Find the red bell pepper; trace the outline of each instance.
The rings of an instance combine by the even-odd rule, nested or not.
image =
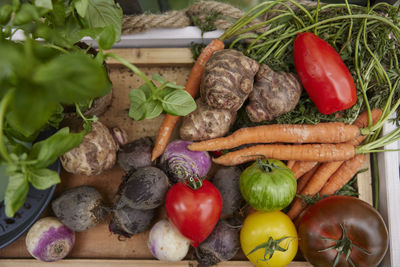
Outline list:
[[[327,115],[338,111],[348,109],[356,103],[357,99],[356,89],[353,78],[340,56],[328,43],[312,33],[299,33],[295,41],[293,53],[295,66],[302,85],[320,112]]]

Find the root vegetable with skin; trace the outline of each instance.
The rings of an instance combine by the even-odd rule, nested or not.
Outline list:
[[[37,221],[29,230],[25,240],[27,250],[36,259],[46,262],[52,262],[60,260],[64,258],[69,254],[73,247],[75,242],[75,233],[70,229],[64,225],[55,217],[46,217]]]
[[[174,262],[182,260],[187,254],[190,246],[190,240],[183,236],[179,232],[167,219],[163,219],[155,224],[151,229],[149,235],[148,243],[148,247],[154,257],[162,261],[172,261]]]
[[[182,123],[180,129],[180,135],[181,139],[191,141],[198,141],[207,140],[213,138],[221,137],[227,134],[236,117],[236,112],[232,112],[228,110],[224,109],[219,109],[210,107],[206,104],[205,104],[200,98],[196,100],[197,105],[197,109],[193,112],[183,118]]]
[[[113,210],[113,216],[109,224],[109,229],[112,233],[124,236],[128,238],[136,234],[142,233],[149,229],[150,229],[152,223],[156,216],[156,210],[154,209],[141,210],[132,208],[128,206],[125,206],[120,208]]]
[[[90,229],[101,222],[109,212],[109,208],[105,205],[101,195],[94,187],[88,186],[80,186],[69,189],[65,191],[51,203],[52,210],[58,219],[65,225],[73,231],[80,232]]]
[[[92,129],[90,133],[85,136],[81,144],[77,147],[62,155],[60,158],[63,168],[70,173],[81,174],[88,176],[97,175],[113,167],[116,161],[116,154],[120,146],[127,142],[127,137],[125,132],[120,129],[116,128],[113,129],[113,135],[105,125],[100,122],[92,123]]]
[[[240,210],[241,204],[244,200],[240,192],[239,182],[240,178],[241,170],[235,166],[229,167],[222,167],[217,170],[212,180],[212,182],[221,194],[222,200],[222,207],[221,214],[226,215],[233,215]]]
[[[226,49],[224,50],[220,50],[213,53],[206,65],[200,86],[200,94],[201,98],[208,106],[219,109],[226,109],[235,112],[241,107],[253,89],[254,77],[259,68],[259,64],[254,60],[247,57],[237,50]]]
[[[196,142],[188,146],[189,150],[202,151],[210,151],[233,148],[245,144],[268,143],[342,143],[351,140],[360,135],[360,130],[357,126],[338,122],[331,122],[327,123],[320,123],[315,125],[281,124],[264,125],[252,127],[242,128],[236,131],[232,134],[226,137],[211,139],[206,141]]]
[[[218,39],[214,39],[204,48],[192,68],[185,86],[185,89],[192,97],[196,97],[199,91],[200,83],[204,71],[204,67],[206,63],[210,57],[215,51],[220,50],[224,48],[224,44],[222,40]],[[162,155],[168,143],[172,133],[180,117],[166,114],[157,134],[155,145],[152,152],[152,162],[161,155]]]
[[[302,91],[302,87],[298,79],[294,74],[283,72],[275,72],[265,64],[262,64],[256,75],[253,90],[249,96],[249,102],[246,107],[246,111],[251,121],[255,122],[259,122],[267,120],[271,120],[294,109],[298,102]]]
[[[119,198],[115,201],[114,209],[119,209],[127,206],[133,209],[147,210],[156,208],[162,204],[168,189],[169,183],[168,178],[164,172],[156,167],[148,166],[129,173],[124,178],[118,192]]]
[[[119,165],[124,171],[128,172],[132,170],[136,170],[142,167],[152,166],[154,164],[151,160],[151,152],[153,148],[153,140],[149,137],[144,137],[131,142],[126,144],[122,146],[118,152],[117,157],[117,161]]]

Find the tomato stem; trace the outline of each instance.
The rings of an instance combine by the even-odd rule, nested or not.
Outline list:
[[[257,246],[246,255],[248,256],[253,253],[260,249],[264,249],[265,250],[263,259],[257,259],[261,261],[267,262],[272,258],[275,251],[279,251],[283,252],[287,251],[290,245],[291,239],[288,244],[286,248],[281,247],[280,244],[283,241],[289,238],[297,238],[295,237],[286,236],[276,240],[271,237],[269,237],[268,241]]]
[[[357,249],[363,253],[368,255],[372,255],[369,252],[354,244],[348,237],[346,229],[343,224],[340,224],[342,231],[342,236],[339,240],[323,237],[321,239],[326,240],[335,242],[335,245],[332,246],[318,251],[318,252],[322,252],[327,251],[333,249],[335,249],[337,252],[333,265],[333,267],[335,267],[338,265],[341,255],[344,254],[346,260],[350,265],[355,267],[355,265],[350,257],[353,248]]]
[[[196,190],[202,187],[202,179],[198,177],[194,178],[193,176],[190,176],[186,182],[185,184],[191,188],[191,189]]]

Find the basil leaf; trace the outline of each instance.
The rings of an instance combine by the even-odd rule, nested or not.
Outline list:
[[[0,24],[4,25],[8,23],[11,17],[12,11],[13,11],[13,7],[12,6],[7,4],[8,5],[1,6],[0,9]]]
[[[1,203],[4,199],[6,190],[8,183],[9,178],[6,174],[5,169],[6,169],[6,165],[5,164],[1,164],[0,167],[0,201]]]
[[[24,3],[15,15],[15,16],[12,22],[13,22],[14,25],[20,25],[24,24],[37,20],[39,20],[40,17],[36,7],[30,4]]]
[[[176,90],[166,95],[162,100],[162,105],[165,111],[173,115],[178,116],[185,116],[190,113],[194,111],[196,108],[196,104],[194,100],[188,92],[184,90]]]
[[[102,28],[111,25],[114,29],[115,34],[115,38],[118,42],[121,36],[122,20],[123,13],[121,7],[112,0],[89,0],[89,5],[85,17],[87,24],[90,28],[98,28],[98,27]]]
[[[162,84],[164,84],[164,88],[168,87],[178,89],[183,89],[186,87],[178,85],[177,86],[176,82],[170,82],[160,75],[156,73],[152,75],[152,79],[161,83]]]
[[[93,98],[103,96],[111,90],[111,83],[103,66],[98,64],[91,56],[82,52],[73,52],[75,53],[63,54],[58,56],[46,64],[39,66],[33,78],[35,82],[43,86],[52,96],[54,98],[62,103],[69,104],[86,100],[89,100]]]
[[[100,34],[98,38],[98,43],[101,49],[105,50],[110,49],[111,49],[116,40],[116,33],[112,25],[107,25]]]
[[[28,160],[35,160],[39,161],[34,166],[39,169],[47,167],[51,164],[61,155],[67,152],[80,144],[84,138],[85,132],[83,131],[79,133],[70,133],[69,129],[70,128],[66,127],[61,129],[57,132],[48,138],[42,141],[38,142],[34,144],[31,151],[28,156]]]
[[[144,105],[145,113],[145,117],[146,119],[150,119],[154,118],[158,116],[162,113],[163,109],[162,105],[160,101],[149,101],[151,102],[146,102]]]
[[[20,173],[11,173],[13,174],[8,173],[9,177],[9,181],[7,187],[4,200],[5,204],[5,214],[9,217],[13,217],[15,213],[23,204],[29,191],[29,185],[27,180],[24,174]]]
[[[52,1],[50,0],[35,0],[34,3],[36,7],[40,7],[45,9],[52,10],[53,8]]]
[[[159,97],[162,99],[163,99],[169,94],[175,91],[177,89],[169,87],[166,87],[162,89],[159,93]]]
[[[40,190],[44,190],[56,184],[60,183],[60,178],[58,173],[52,170],[44,168],[40,169],[34,169],[29,171],[29,180],[35,188]]]
[[[38,132],[47,122],[57,109],[58,103],[49,98],[41,92],[39,88],[29,88],[19,87],[18,97],[13,97],[10,107],[10,110],[6,117],[7,122],[11,127],[27,137],[31,136]],[[27,107],[29,107],[29,112],[27,112]]]
[[[143,106],[147,99],[145,93],[139,88],[137,89],[131,90],[129,94],[130,102],[129,116],[135,120],[140,120],[144,119],[146,110],[143,107]]]
[[[77,12],[81,17],[85,17],[89,4],[89,0],[74,0],[74,2],[73,3]]]

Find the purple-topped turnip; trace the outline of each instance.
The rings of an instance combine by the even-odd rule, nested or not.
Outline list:
[[[92,129],[90,133],[85,136],[81,144],[73,149],[62,155],[60,158],[63,168],[70,173],[81,174],[89,176],[101,174],[100,173],[113,167],[116,161],[116,155],[120,145],[127,143],[127,137],[125,132],[117,127],[110,132],[110,131],[105,125],[98,121],[98,122],[92,124]]]
[[[57,261],[66,257],[70,253],[75,241],[75,235],[73,231],[64,225],[55,217],[46,217],[37,221],[30,229],[26,237],[26,246],[29,253],[35,258],[42,261],[49,262]]]
[[[178,230],[174,228],[171,224],[167,219],[163,219],[155,224],[150,231],[148,242],[148,247],[154,257],[160,260],[165,261],[180,261],[185,257],[188,252],[190,245],[190,240],[180,234]]]
[[[177,183],[177,182],[186,180],[189,178],[202,178],[206,176],[209,171],[211,167],[211,160],[208,152],[202,151],[191,151],[186,147],[193,142],[188,141],[177,140],[169,143],[162,155],[160,163],[162,169],[166,172],[172,183]]]
[[[57,218],[65,225],[69,228],[77,232],[88,230],[103,220],[110,210],[104,203],[101,194],[94,188],[90,186],[78,186],[64,191],[59,197],[52,201],[52,209]]]

